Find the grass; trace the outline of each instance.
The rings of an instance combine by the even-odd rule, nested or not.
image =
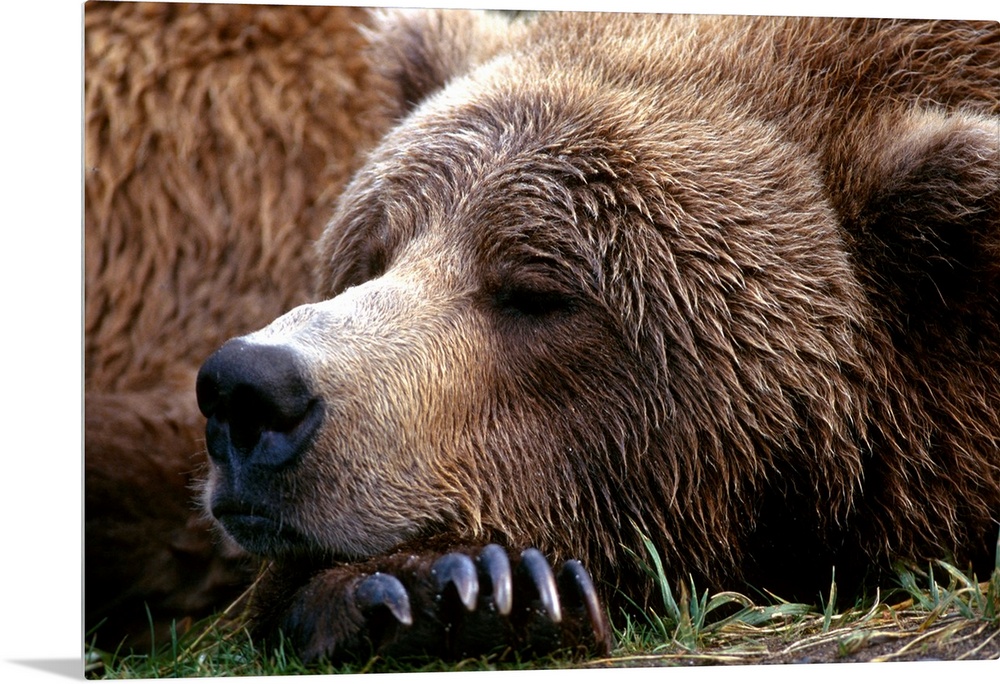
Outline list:
[[[635,556],[657,581],[663,605],[662,615],[651,609],[645,611],[645,624],[627,623],[615,655],[591,664],[624,666],[648,664],[844,662],[857,661],[873,662],[930,658],[946,660],[1000,659],[1000,539],[997,545],[994,567],[989,578],[983,582],[942,560],[926,571],[900,565],[898,572],[899,585],[884,598],[878,590],[875,597],[841,613],[835,613],[836,583],[833,577],[828,595],[820,606],[791,603],[774,596],[774,604],[759,606],[742,594],[727,591],[711,597],[683,587],[678,600],[666,579],[658,553],[649,540],[644,540],[647,561]]]
[[[552,657],[524,662],[500,662],[484,657],[449,663],[425,658],[397,662],[380,658],[341,667],[303,664],[281,644],[269,653],[260,652],[242,627],[240,618],[232,619],[225,613],[192,627],[183,634],[171,633],[169,646],[147,655],[90,652],[87,665],[88,677],[104,679],[385,672],[466,671],[667,665],[898,661],[928,658],[945,660],[1000,659],[1000,542],[998,538],[995,567],[985,582],[942,560],[925,570],[902,565],[898,570],[898,586],[839,614],[835,612],[836,584],[834,576],[827,597],[815,606],[784,601],[775,596],[769,605],[759,605],[737,591],[710,595],[691,584],[673,588],[667,579],[656,547],[646,539],[643,554],[632,554],[656,581],[661,604],[624,619],[616,640],[618,645],[610,657],[581,662]]]

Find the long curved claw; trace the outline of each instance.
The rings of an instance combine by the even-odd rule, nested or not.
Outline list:
[[[403,584],[395,576],[377,572],[366,577],[358,583],[355,589],[355,598],[360,608],[369,609],[384,606],[391,612],[398,622],[406,626],[412,625],[413,621],[409,596]]]
[[[480,551],[478,562],[490,580],[492,587],[492,595],[494,604],[499,614],[505,616],[509,615],[512,609],[513,601],[513,583],[511,567],[506,551],[497,544],[489,544]]]
[[[581,562],[577,560],[567,560],[559,572],[559,587],[561,595],[568,601],[576,601],[584,608],[597,644],[602,648],[610,651],[611,635],[591,578]]]
[[[388,556],[376,566],[381,572],[371,572],[373,564],[336,566],[313,577],[291,597],[292,602],[275,626],[287,635],[306,661],[328,656],[332,662],[374,654],[395,657],[421,654],[449,659],[484,655],[533,657],[565,650],[576,656],[610,653],[613,643],[610,627],[589,574],[580,562],[572,559],[554,568],[538,549],[526,548],[513,563],[506,549],[494,543],[472,551],[464,545],[461,552],[416,554],[401,552]]]
[[[547,560],[537,549],[530,548],[522,551],[520,568],[528,575],[538,592],[539,599],[549,618],[554,623],[559,623],[562,619],[560,602],[554,576]]]
[[[431,574],[435,578],[438,593],[443,592],[449,584],[454,586],[461,602],[468,611],[473,611],[476,607],[479,590],[479,585],[476,567],[472,560],[464,554],[458,553],[449,553],[436,560],[431,569]]]

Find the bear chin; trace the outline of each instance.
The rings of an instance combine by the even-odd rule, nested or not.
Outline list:
[[[217,506],[212,509],[212,515],[228,536],[247,552],[258,556],[269,557],[302,555],[311,545],[307,537],[296,529],[283,522],[277,517],[255,513],[241,512],[237,509],[231,509],[221,506]]]

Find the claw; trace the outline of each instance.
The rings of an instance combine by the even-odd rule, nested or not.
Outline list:
[[[512,576],[510,563],[507,555],[503,548],[496,544],[489,544],[481,550],[478,561],[489,577],[492,585],[493,601],[499,614],[505,616],[510,614],[512,607]]]
[[[521,555],[521,566],[527,573],[536,588],[543,607],[553,623],[560,623],[562,617],[559,599],[554,577],[548,562],[538,549],[530,548],[523,551]]]
[[[437,580],[437,587],[438,593],[444,591],[448,584],[453,584],[463,605],[471,612],[475,609],[479,591],[479,586],[476,568],[472,560],[466,555],[459,553],[450,553],[436,560],[432,567],[431,571]]]
[[[362,580],[355,588],[355,598],[362,609],[383,606],[389,609],[398,622],[406,626],[412,625],[413,620],[410,605],[409,597],[403,584],[394,576],[377,572]]]
[[[577,596],[586,612],[593,632],[598,644],[610,644],[610,633],[591,578],[581,562],[577,560],[569,560],[564,563],[559,575],[559,586],[562,595],[567,598]]]

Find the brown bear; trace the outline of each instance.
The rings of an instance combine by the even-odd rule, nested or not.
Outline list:
[[[203,502],[231,539],[271,561],[257,595],[256,623],[263,634],[282,632],[305,658],[429,652],[454,657],[500,647],[540,651],[561,647],[608,648],[606,612],[647,598],[652,584],[633,559],[646,534],[662,552],[669,579],[711,589],[748,587],[812,601],[831,585],[863,587],[896,559],[952,558],[964,567],[989,569],[1000,523],[1000,30],[996,23],[547,13],[511,22],[493,15],[454,11],[383,12],[372,34],[371,64],[398,86],[397,121],[347,187],[319,244],[318,298],[219,348],[201,368],[196,385],[212,464]]]
[[[360,56],[363,39],[357,26],[367,15],[362,9],[88,1],[84,6],[85,82],[85,622],[89,641],[112,651],[122,642],[131,647],[147,646],[151,636],[169,640],[171,621],[200,617],[221,608],[241,592],[256,570],[233,545],[215,545],[219,536],[193,502],[195,473],[205,462],[204,425],[194,395],[194,378],[203,359],[229,337],[262,325],[309,296],[313,285],[305,263],[329,216],[334,197],[348,179],[357,149],[372,144],[384,127],[372,113],[384,90]]]

